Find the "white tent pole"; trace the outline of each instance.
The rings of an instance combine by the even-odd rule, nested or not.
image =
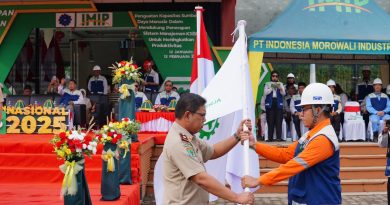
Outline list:
[[[201,20],[200,22],[201,14],[202,10],[203,12],[203,7],[201,6],[196,6],[195,8],[196,12],[197,24],[197,39],[196,37],[197,45],[197,54],[195,55],[199,56],[200,54],[200,49],[201,51],[200,44],[200,30],[201,22],[200,24]]]
[[[310,64],[310,83],[316,83],[316,65],[314,64]]]

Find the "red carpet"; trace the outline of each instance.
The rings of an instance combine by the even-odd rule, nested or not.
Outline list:
[[[8,134],[6,135],[0,135],[0,204],[64,204],[59,194],[63,175],[57,167],[64,162],[56,159],[52,146],[49,142],[53,135],[12,135]],[[134,205],[140,204],[140,188],[139,184],[121,186],[121,192],[122,196],[119,200],[110,202],[100,201],[101,159],[101,155],[99,154],[92,157],[92,159],[87,158],[85,165],[85,172],[90,191],[93,204],[106,204],[125,205],[129,204]],[[137,183],[139,182],[140,168],[140,157],[137,153],[139,143],[132,144],[132,172],[133,180]],[[97,151],[101,154],[101,146]]]

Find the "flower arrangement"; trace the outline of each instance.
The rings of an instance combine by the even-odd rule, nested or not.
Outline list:
[[[82,191],[78,193],[78,189],[85,189],[82,187],[87,185],[85,184],[87,183],[83,177],[76,177],[80,175],[84,175],[84,155],[89,156],[96,154],[97,148],[97,138],[93,135],[89,135],[88,133],[81,130],[70,130],[61,132],[57,135],[55,135],[51,141],[51,143],[58,158],[66,161],[60,167],[60,169],[64,174],[61,191],[61,195],[67,197],[68,195],[73,196],[77,194],[84,196]],[[76,182],[78,178],[81,179],[81,183]]]
[[[167,112],[168,111],[168,107],[165,105],[157,104],[153,106],[153,110],[156,112]]]
[[[141,125],[139,122],[133,121],[128,118],[123,118],[121,122],[118,122],[119,126],[118,127],[119,130],[121,130],[120,132],[128,135],[135,134],[136,134],[140,131]]]
[[[136,81],[138,82],[141,81],[141,73],[139,72],[140,68],[130,60],[131,61],[122,61],[118,63],[112,65],[112,67],[109,67],[113,69],[113,78],[112,80],[113,84],[117,84],[121,83],[124,79]]]
[[[120,84],[126,81],[133,81],[138,82],[142,81],[141,74],[139,71],[140,69],[137,65],[133,63],[132,59],[129,61],[120,61],[118,64],[117,62],[110,67],[113,71],[113,76],[112,83],[115,84]],[[119,91],[121,94],[120,99],[124,99],[130,96],[130,94],[129,89],[130,89],[134,90],[134,86],[132,83],[131,85],[124,83],[119,87]]]
[[[54,151],[59,159],[63,159],[66,161],[71,161],[81,159],[84,155],[89,156],[96,154],[97,148],[97,138],[93,136],[87,134],[87,133],[80,130],[69,130],[71,131],[62,132],[57,135],[51,140],[51,145],[53,143]]]
[[[98,135],[97,134],[100,143],[104,145],[105,144],[109,143],[114,144],[118,144],[122,138],[123,137],[122,133],[117,132],[118,126],[118,122],[109,122],[108,124],[103,126],[100,131]]]

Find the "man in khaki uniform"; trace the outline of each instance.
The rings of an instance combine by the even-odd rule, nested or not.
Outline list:
[[[164,146],[162,154],[163,164],[164,204],[168,204],[199,205],[208,204],[209,198],[209,192],[219,197],[236,203],[245,204],[251,204],[255,201],[252,193],[246,193],[236,194],[219,182],[213,177],[207,174],[204,163],[211,159],[215,159],[222,156],[234,147],[237,143],[241,141],[239,133],[242,131],[243,120],[235,135],[212,146],[194,136],[202,128],[205,121],[206,112],[205,107],[206,100],[198,95],[189,93],[182,96],[176,105],[175,114],[176,120],[169,131]]]

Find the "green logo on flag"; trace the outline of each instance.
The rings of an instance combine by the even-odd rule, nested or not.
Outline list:
[[[205,124],[205,125],[201,131],[200,129],[200,138],[202,139],[207,138],[207,140],[210,140],[211,136],[215,134],[215,129],[219,127],[220,123],[219,125],[218,119],[214,120],[213,120]],[[207,124],[207,130],[204,130],[204,129]]]

